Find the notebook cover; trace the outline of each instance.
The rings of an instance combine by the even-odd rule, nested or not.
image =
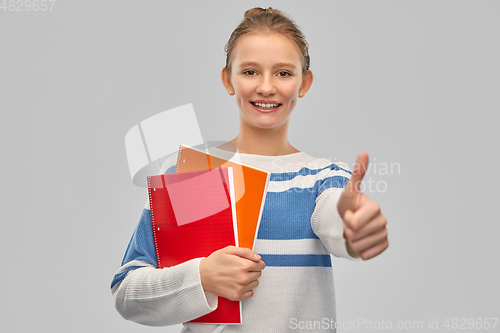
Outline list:
[[[253,249],[257,235],[266,196],[270,176],[270,172],[217,156],[198,150],[194,148],[181,145],[179,149],[176,172],[183,172],[197,170],[206,170],[211,168],[226,167],[233,167],[235,187],[236,206],[236,210],[238,225],[238,234],[239,246]]]
[[[150,204],[152,225],[158,264],[158,268],[169,267],[200,257],[207,257],[213,252],[229,245],[238,246],[236,217],[234,201],[234,187],[232,169],[226,167],[217,169],[158,175],[148,177],[148,188]],[[194,322],[234,324],[241,324],[241,302],[232,301],[219,296],[217,309],[208,314],[191,321]]]

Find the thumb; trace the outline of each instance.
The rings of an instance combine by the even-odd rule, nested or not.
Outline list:
[[[361,152],[358,156],[356,163],[353,169],[352,175],[349,181],[345,187],[352,192],[360,192],[360,185],[366,173],[368,167],[369,157],[366,152]]]
[[[251,250],[247,248],[241,247],[231,246],[229,246],[225,248],[225,253],[235,255],[245,259],[252,260],[250,261],[258,262],[261,260],[261,256],[257,254]]]

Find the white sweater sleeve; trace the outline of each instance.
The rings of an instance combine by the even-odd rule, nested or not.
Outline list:
[[[355,256],[353,252],[348,249],[347,243],[343,235],[343,220],[340,215],[337,208],[337,204],[345,184],[350,178],[350,172],[345,164],[341,163],[337,163],[338,167],[333,169],[327,176],[324,181],[324,186],[321,193],[316,199],[316,205],[311,218],[311,225],[314,232],[321,240],[328,251],[335,256],[353,259],[362,260],[357,256]]]
[[[202,258],[197,258],[169,268],[158,269],[151,265],[140,267],[128,272],[125,278],[115,286],[113,295],[115,306],[120,315],[126,319],[142,324],[152,326],[164,326],[182,323],[204,315],[216,309],[218,301],[218,297],[212,293],[204,292],[201,283],[199,271],[199,264]]]

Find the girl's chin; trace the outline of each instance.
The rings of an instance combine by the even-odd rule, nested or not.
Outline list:
[[[243,117],[245,123],[250,127],[256,129],[269,130],[278,128],[282,126],[286,123],[290,115],[286,116],[280,112],[271,112],[263,113],[254,111],[256,110],[252,110],[249,113],[248,110],[243,114],[240,115]],[[281,110],[280,106],[277,110]]]
[[[283,124],[283,122],[270,121],[260,121],[256,120],[252,122],[251,126],[257,129],[266,130],[276,129],[282,126]]]

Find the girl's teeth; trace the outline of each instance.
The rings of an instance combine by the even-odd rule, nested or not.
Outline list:
[[[268,109],[276,108],[279,104],[262,103],[254,103],[257,107],[261,108]]]

